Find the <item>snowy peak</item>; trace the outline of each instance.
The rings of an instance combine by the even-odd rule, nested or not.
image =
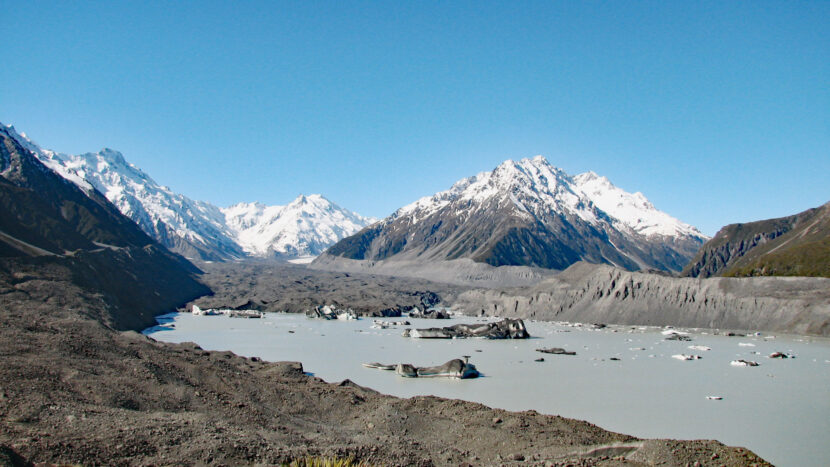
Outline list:
[[[23,147],[31,152],[36,153],[41,151],[40,147],[28,138],[24,132],[17,132],[13,125],[7,125],[0,123],[0,126],[8,136],[15,140]]]
[[[303,194],[301,194],[285,207],[288,209],[299,209],[311,214],[318,212],[323,212],[332,211],[339,207],[323,196],[319,194],[312,194],[307,196]]]
[[[638,234],[646,236],[659,235],[671,237],[688,236],[706,239],[697,229],[659,210],[641,193],[629,193],[615,186],[605,177],[592,172],[586,172],[572,177],[560,169],[550,164],[543,155],[517,161],[511,160],[504,161],[491,172],[483,172],[455,183],[449,190],[422,198],[398,210],[389,220],[410,215],[418,219],[422,219],[454,202],[465,202],[474,209],[492,202],[509,201],[520,212],[531,215],[553,212],[574,216],[593,225],[598,225],[605,218],[620,228],[630,229]]]
[[[124,214],[135,222],[148,234],[170,249],[189,257],[210,260],[221,260],[237,258],[245,255],[233,241],[230,232],[224,224],[224,217],[218,208],[208,203],[200,202],[173,192],[168,188],[160,185],[136,166],[127,162],[121,152],[106,148],[98,152],[75,155],[60,154],[49,151],[40,151],[51,167],[66,177],[69,173],[100,192]]]
[[[129,167],[133,169],[136,167],[131,164],[128,164],[124,158],[122,153],[109,148],[105,148],[100,151],[97,154],[98,157],[111,164],[115,164],[122,167]]]
[[[463,179],[455,183],[451,189],[419,200],[399,210],[393,217],[413,215],[421,219],[451,203],[457,202],[484,210],[493,204],[512,204],[515,210],[527,216],[541,215],[552,211],[569,214],[594,224],[602,214],[597,212],[582,192],[574,187],[572,179],[562,170],[553,166],[542,156],[515,161],[507,160],[490,172],[482,172],[475,176]]]
[[[375,220],[344,209],[318,194],[314,194],[306,196],[301,194],[286,206],[268,206],[258,203],[241,203],[222,210],[225,216],[227,224],[234,234],[235,239],[247,253],[256,256],[294,257],[315,256],[337,241],[358,231]]]
[[[16,141],[23,147],[31,152],[45,165],[65,179],[72,182],[88,194],[92,192],[95,188],[79,174],[75,171],[67,167],[63,164],[62,155],[49,150],[42,149],[38,144],[33,141],[23,132],[17,132],[14,126],[1,124],[0,125],[9,136]]]
[[[616,187],[605,178],[591,172],[575,177],[552,165],[541,155],[531,158],[504,161],[491,171],[459,180],[449,189],[421,199],[403,207],[374,227],[335,244],[327,254],[358,260],[425,261],[467,258],[492,265],[524,265],[562,270],[577,261],[611,264],[631,270],[653,268],[678,271],[706,239],[695,229],[659,211],[640,193],[628,193]]]

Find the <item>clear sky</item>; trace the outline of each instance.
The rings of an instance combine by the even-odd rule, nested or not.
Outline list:
[[[159,182],[190,197],[223,206],[247,200],[283,205],[301,193],[321,193],[340,205],[366,215],[382,217],[420,197],[448,188],[455,180],[496,167],[502,160],[543,155],[570,174],[594,170],[625,190],[643,192],[657,207],[711,235],[725,224],[788,215],[830,201],[830,1],[603,2],[564,1],[446,2],[110,1],[54,2],[0,0],[0,57],[0,122],[14,125],[44,147],[72,154],[114,147]]]

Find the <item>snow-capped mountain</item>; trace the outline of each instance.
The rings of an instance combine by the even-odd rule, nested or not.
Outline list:
[[[298,257],[319,255],[328,247],[345,237],[352,235],[376,220],[361,216],[338,206],[319,194],[301,195],[286,206],[266,206],[259,203],[241,203],[222,210],[226,218],[228,226],[234,231],[235,239],[245,252],[255,256]]]
[[[125,215],[138,224],[142,230],[166,247],[187,257],[211,260],[222,260],[243,257],[245,252],[233,241],[233,233],[226,227],[224,216],[218,208],[208,203],[193,200],[160,185],[137,167],[127,162],[120,152],[109,149],[78,155],[68,155],[41,148],[24,135],[16,132],[16,139],[50,168],[88,192],[93,189],[99,191]]]
[[[448,190],[416,201],[354,236],[343,239],[328,250],[327,255],[359,260],[401,259],[406,260],[446,260],[468,258],[493,265],[522,265],[561,269],[581,260],[597,263],[606,263],[632,270],[654,268],[679,271],[707,238],[695,229],[654,208],[642,194],[630,194],[612,185],[608,180],[589,173],[572,177],[552,165],[542,156],[517,161],[507,160],[494,170],[460,180]]]
[[[108,149],[95,153],[68,155],[41,148],[24,134],[16,132],[12,126],[2,126],[22,146],[31,151],[47,166],[89,193],[96,190],[102,194],[124,214],[138,224],[145,232],[168,248],[187,257],[208,260],[227,260],[241,258],[249,255],[286,257],[315,255],[341,238],[357,231],[371,221],[335,205],[319,195],[302,196],[287,206],[264,206],[257,203],[240,205],[223,210],[207,202],[196,201],[160,185],[136,166],[127,162],[120,152]]]

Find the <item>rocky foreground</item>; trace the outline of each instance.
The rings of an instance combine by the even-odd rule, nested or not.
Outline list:
[[[300,363],[269,363],[224,352],[207,352],[192,344],[161,344],[132,331],[118,332],[93,317],[119,315],[106,310],[107,304],[100,295],[87,293],[57,268],[48,275],[0,268],[0,312],[4,324],[0,330],[0,464],[13,465],[15,460],[54,464],[159,465],[213,465],[278,464],[309,454],[348,456],[380,465],[495,465],[499,464],[544,465],[737,465],[766,464],[746,449],[728,447],[714,441],[643,440],[607,431],[585,422],[528,412],[512,413],[472,403],[429,397],[402,399],[385,396],[347,381],[328,383],[304,373]]]

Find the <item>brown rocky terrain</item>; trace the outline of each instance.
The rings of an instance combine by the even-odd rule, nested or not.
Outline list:
[[[213,295],[200,297],[195,303],[202,308],[254,309],[267,312],[304,312],[318,305],[333,305],[344,308],[349,307],[362,314],[374,314],[390,308],[408,309],[421,305],[421,298],[430,293],[445,303],[452,303],[457,295],[471,287],[452,285],[420,279],[356,273],[319,271],[300,266],[270,261],[253,261],[241,263],[201,263],[200,268],[206,272],[201,278],[213,290]]]

